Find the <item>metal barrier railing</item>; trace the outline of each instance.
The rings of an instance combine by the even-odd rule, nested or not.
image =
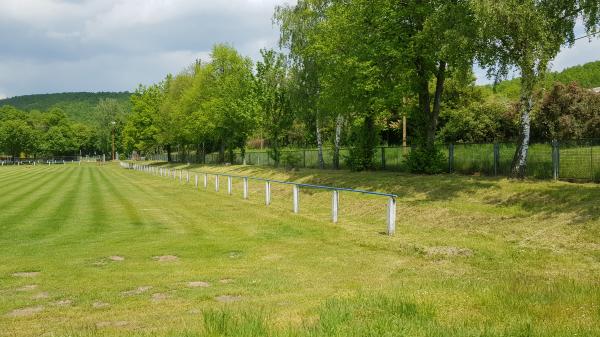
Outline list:
[[[248,181],[261,181],[265,183],[265,205],[271,205],[271,184],[274,183],[292,186],[292,209],[294,213],[299,213],[300,209],[300,188],[305,188],[327,190],[332,191],[331,216],[332,222],[337,223],[339,215],[339,196],[340,192],[356,193],[384,197],[388,198],[386,213],[387,234],[392,236],[395,232],[396,222],[396,201],[397,195],[388,193],[319,185],[291,182],[265,178],[206,172],[194,172],[195,176],[194,181],[195,187],[199,188],[199,175],[203,176],[203,186],[207,190],[209,177],[215,176],[215,191],[218,192],[220,188],[220,177],[227,177],[227,191],[230,196],[232,193],[232,178],[238,178],[243,180],[243,198],[248,199],[249,195],[248,191],[249,185]],[[121,167],[133,170],[140,171],[167,178],[178,179],[181,183],[185,179],[186,183],[190,183],[191,178],[188,170],[164,168],[125,162],[120,162]]]

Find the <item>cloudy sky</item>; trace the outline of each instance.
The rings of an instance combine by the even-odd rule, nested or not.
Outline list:
[[[175,73],[199,58],[206,58],[211,46],[217,42],[230,43],[242,53],[256,59],[260,48],[276,46],[278,32],[271,19],[275,5],[295,2],[295,0],[0,0],[0,98],[26,94],[77,91],[122,91],[134,89],[138,83],[149,84],[160,80],[168,73]],[[600,58],[600,40],[596,39],[591,43],[581,39],[574,48],[563,51],[554,62],[554,70]]]

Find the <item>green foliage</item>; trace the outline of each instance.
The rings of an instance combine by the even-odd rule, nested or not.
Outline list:
[[[600,93],[595,93],[587,89],[582,88],[576,84],[565,85],[561,83],[556,83],[552,89],[545,94],[542,100],[540,108],[535,113],[532,123],[532,132],[535,139],[548,141],[553,139],[564,140],[572,140],[590,138],[600,138]]]
[[[300,154],[294,151],[283,151],[281,155],[281,161],[285,169],[290,170],[299,168],[301,163],[302,158],[301,160]]]
[[[353,127],[353,131],[351,137],[353,146],[350,148],[348,156],[345,158],[347,163],[351,170],[356,171],[371,170],[375,168],[374,158],[375,148],[378,144],[378,133],[376,129],[375,122],[371,116],[367,116],[362,120],[356,123]]]
[[[21,110],[28,111],[38,110],[39,111],[49,111],[54,108],[58,108],[73,120],[80,122],[88,122],[93,120],[94,111],[101,100],[111,99],[116,100],[123,110],[129,111],[129,92],[100,92],[96,93],[82,92],[68,93],[42,94],[18,96],[0,100],[0,106],[9,105]]]
[[[449,143],[461,142],[464,143],[485,143],[514,140],[518,132],[514,107],[504,101],[492,100],[488,100],[483,102],[474,102],[466,106],[455,109],[448,109],[443,111],[441,118],[444,122],[443,126],[439,132],[440,138]]]
[[[409,171],[413,173],[436,174],[444,172],[447,170],[447,159],[442,151],[438,147],[425,145],[423,146],[417,146],[411,150],[407,157],[406,163]]]

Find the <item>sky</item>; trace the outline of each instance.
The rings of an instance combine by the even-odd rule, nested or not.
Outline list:
[[[272,22],[274,6],[288,3],[294,4],[296,0],[0,0],[0,98],[29,94],[80,91],[132,91],[140,84],[151,84],[159,81],[169,73],[175,74],[198,59],[207,59],[211,48],[216,43],[229,43],[245,55],[257,60],[261,48],[277,47],[278,29]],[[563,50],[553,62],[553,70],[600,59],[600,39],[595,39],[590,43],[585,39],[580,41],[572,48]],[[484,71],[477,69],[479,83],[486,83]]]

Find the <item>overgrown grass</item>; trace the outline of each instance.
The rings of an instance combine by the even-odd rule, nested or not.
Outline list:
[[[419,176],[391,173],[358,173],[304,170],[292,172],[245,166],[189,168],[193,178],[200,171],[221,172],[398,193],[398,229],[395,237],[385,236],[385,199],[341,193],[340,223],[329,222],[330,193],[302,189],[300,215],[292,215],[290,186],[273,186],[273,205],[264,207],[263,184],[250,183],[250,200],[241,200],[241,180],[234,180],[234,195],[228,196],[224,179],[219,192],[214,192],[214,180],[210,179],[208,189],[200,188],[174,180],[121,169],[115,166],[67,165],[63,166],[5,167],[0,169],[0,266],[0,336],[285,336],[600,336],[600,189],[597,185],[541,182],[523,182],[449,175]],[[156,261],[153,256],[178,256],[176,261]],[[14,276],[20,272],[40,272],[36,277]],[[209,286],[189,287],[193,282],[204,281]],[[124,261],[112,261],[111,256],[122,256]]]

